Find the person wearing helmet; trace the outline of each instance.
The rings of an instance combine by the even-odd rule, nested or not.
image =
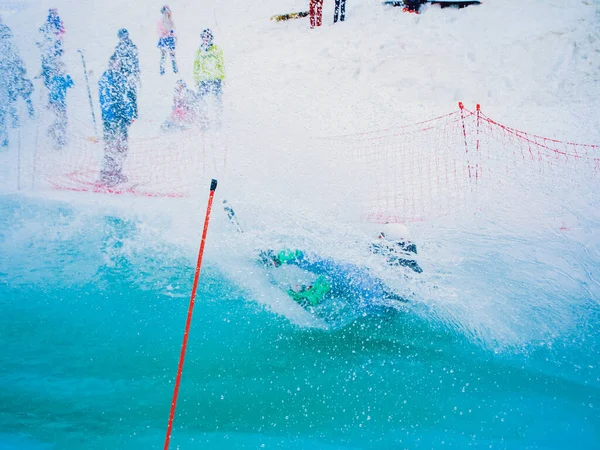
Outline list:
[[[222,94],[223,82],[225,78],[224,59],[222,50],[218,46],[214,44],[214,37],[211,29],[204,29],[201,34],[201,44],[198,50],[194,64],[193,75],[198,91],[199,106],[204,116],[202,125],[206,128],[208,127],[208,108],[207,101],[209,96],[214,96],[216,107],[217,123],[220,127],[222,112]]]
[[[157,29],[159,37],[158,45],[156,46],[161,50],[160,69],[160,74],[165,75],[165,70],[164,66],[166,57],[168,52],[171,59],[173,73],[178,73],[178,69],[175,56],[176,42],[175,26],[172,18],[172,14],[169,6],[165,5],[161,9],[162,16],[157,25]]]
[[[371,243],[370,249],[374,254],[378,254],[384,257],[389,265],[394,266],[401,266],[408,267],[417,273],[421,273],[422,269],[414,258],[417,253],[417,249],[416,245],[408,239],[408,228],[401,224],[386,223],[382,225],[377,235],[377,240]]]
[[[119,59],[120,70],[124,80],[126,80],[127,86],[126,92],[130,97],[130,102],[133,107],[133,118],[138,119],[138,112],[137,91],[140,84],[140,72],[139,53],[137,47],[131,40],[127,29],[121,28],[117,34],[119,41],[111,58]]]

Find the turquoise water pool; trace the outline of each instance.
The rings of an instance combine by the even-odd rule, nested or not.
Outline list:
[[[506,348],[482,345],[451,326],[410,310],[359,316],[343,326],[326,330],[298,326],[251,299],[241,285],[221,272],[214,255],[208,255],[203,268],[170,448],[320,448],[329,449],[352,448],[598,448],[600,444],[600,348],[598,307],[588,306],[576,328],[547,342]],[[196,259],[168,242],[130,248],[144,223],[114,215],[84,212],[66,203],[4,195],[0,200],[0,449],[117,449],[162,448]]]

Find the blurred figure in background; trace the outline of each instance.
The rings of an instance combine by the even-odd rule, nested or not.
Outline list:
[[[50,8],[45,27],[46,32],[54,37],[54,39],[62,42],[63,37],[65,33],[64,22],[59,18],[58,12],[56,8]]]
[[[127,177],[123,174],[123,164],[128,152],[128,130],[134,119],[134,106],[131,100],[132,96],[128,91],[130,87],[121,70],[120,62],[118,58],[111,57],[109,61],[109,67],[103,74],[99,81],[99,97],[102,116],[104,147],[105,152],[101,172],[101,181],[109,188],[128,181]]]
[[[55,8],[50,8],[46,22],[39,28],[40,35],[36,43],[41,52],[41,75],[44,80],[44,84],[49,90],[51,81],[55,74],[58,63],[63,54],[63,37],[65,33],[64,25]]]
[[[177,74],[178,70],[175,54],[176,44],[175,26],[172,18],[172,14],[169,6],[165,5],[161,9],[162,16],[157,25],[157,29],[159,36],[158,47],[161,51],[160,68],[160,74],[164,76],[165,70],[164,65],[167,53],[168,53],[171,59],[173,72]]]
[[[196,101],[197,97],[194,91],[188,88],[183,80],[178,80],[175,85],[171,117],[163,123],[161,127],[163,131],[180,131],[189,127],[195,123],[197,118],[196,107]]]
[[[34,119],[35,113],[33,103],[31,96],[34,90],[34,86],[31,80],[26,77],[26,71],[24,67],[20,67],[17,72],[17,77],[9,93],[12,102],[16,102],[20,96],[26,102],[29,118]]]
[[[407,267],[420,274],[423,271],[416,259],[417,253],[417,247],[415,243],[408,239],[409,231],[407,227],[398,223],[386,223],[382,225],[377,233],[377,240],[371,243],[370,248],[371,252],[375,254],[381,255],[390,266],[400,266]]]
[[[214,43],[214,37],[211,29],[204,29],[201,34],[201,44],[198,50],[194,64],[194,80],[198,89],[198,103],[201,117],[199,118],[201,126],[207,130],[209,122],[208,99],[211,95],[214,99],[217,125],[220,129],[222,117],[222,101],[223,83],[225,75],[223,51]]]
[[[54,149],[60,149],[66,145],[67,141],[67,112],[66,99],[67,89],[74,86],[71,76],[66,74],[64,64],[61,60],[57,66],[54,74],[50,82],[48,105],[50,110],[55,113],[55,119],[47,133],[52,139],[54,144]]]
[[[125,28],[121,28],[118,32],[119,41],[111,58],[118,59],[121,73],[127,84],[126,92],[129,96],[134,109],[133,118],[138,119],[138,113],[137,92],[141,82],[140,73],[139,53],[137,47],[130,38],[128,32]]]
[[[0,147],[4,147],[8,146],[8,137],[7,126],[10,124],[13,128],[19,126],[19,118],[15,104],[19,96],[23,97],[27,103],[29,114],[33,116],[33,105],[31,99],[31,94],[33,90],[33,85],[31,81],[26,78],[26,71],[23,60],[20,57],[17,48],[13,45],[12,40],[13,35],[11,30],[7,25],[0,23]]]

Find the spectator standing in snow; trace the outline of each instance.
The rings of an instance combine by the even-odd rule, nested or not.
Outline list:
[[[134,119],[134,106],[131,100],[132,96],[128,92],[130,88],[121,70],[119,59],[110,57],[108,69],[103,74],[99,81],[99,97],[102,116],[104,145],[105,154],[101,172],[101,179],[104,184],[110,187],[127,182],[127,177],[122,173],[123,163],[128,153],[128,129]]]
[[[139,53],[136,45],[131,41],[127,29],[123,28],[118,31],[119,40],[112,57],[119,60],[120,71],[127,83],[127,91],[134,109],[133,118],[138,119],[137,91],[140,84],[140,74]]]
[[[8,146],[9,142],[7,128],[7,120],[9,115],[10,101],[9,88],[12,83],[14,71],[13,66],[15,59],[15,52],[13,47],[9,40],[13,36],[9,27],[0,23],[0,149]]]
[[[334,17],[334,22],[335,24],[338,20],[338,15],[340,21],[344,21],[345,19],[345,12],[346,0],[335,0]]]
[[[172,18],[172,14],[169,6],[166,5],[161,8],[162,17],[157,24],[157,29],[159,36],[158,47],[161,51],[160,68],[160,74],[164,76],[165,70],[164,65],[167,53],[168,53],[171,59],[173,72],[177,74],[178,70],[175,54],[176,44],[175,26]]]
[[[64,25],[58,14],[56,8],[50,8],[46,22],[40,28],[40,36],[36,44],[41,49],[41,63],[42,69],[41,74],[44,80],[44,84],[49,90],[51,81],[54,75],[59,61],[63,53],[63,44],[62,40],[65,33]]]
[[[205,128],[208,127],[208,108],[207,101],[210,94],[214,97],[216,105],[217,123],[220,126],[222,114],[222,99],[223,83],[225,76],[223,51],[214,43],[214,37],[211,29],[204,29],[201,34],[201,44],[198,50],[194,64],[194,80],[198,89],[198,98],[199,106],[203,115],[202,124]]]
[[[36,45],[40,48],[41,54],[41,75],[44,81],[44,85],[49,89],[50,81],[56,69],[56,65],[63,53],[62,44],[61,40],[55,40],[52,34],[48,34],[46,25],[40,28],[40,38],[36,41]]]
[[[174,90],[173,105],[170,119],[165,121],[162,125],[162,129],[165,131],[177,131],[185,129],[194,123],[197,117],[195,108],[196,98],[196,94],[191,89],[187,88],[186,83],[182,80],[178,80]]]
[[[55,120],[48,130],[48,134],[53,140],[55,149],[59,149],[65,146],[67,142],[67,114],[66,99],[67,89],[74,85],[71,77],[65,73],[64,63],[61,60],[58,64],[50,83],[49,100],[49,109],[55,113]]]
[[[16,108],[14,104],[20,95],[27,101],[30,114],[33,114],[33,106],[31,102],[31,94],[33,87],[31,81],[25,78],[26,71],[23,61],[20,57],[16,48],[11,41],[12,36],[12,32],[8,26],[4,24],[0,24],[0,147],[6,147],[8,144],[7,123],[10,118],[12,127],[17,127],[19,122]]]
[[[322,26],[322,16],[323,0],[310,0],[309,13],[310,17],[310,29],[317,27]]]
[[[26,103],[29,117],[34,119],[35,113],[31,96],[34,90],[34,86],[31,80],[26,77],[26,71],[24,67],[23,68],[19,68],[17,77],[11,91],[9,93],[11,97],[11,101],[16,102],[20,96]]]
[[[50,8],[49,13],[47,18],[46,27],[48,33],[54,36],[55,40],[60,40],[61,42],[65,32],[63,21],[59,18],[58,12],[56,8]]]

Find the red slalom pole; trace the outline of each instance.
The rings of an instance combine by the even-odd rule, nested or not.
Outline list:
[[[212,178],[202,237],[198,257],[193,284],[187,318],[178,368],[174,391],[165,441],[164,450],[168,450],[176,407],[176,405],[184,362],[189,332],[192,319],[195,298],[200,272],[207,233],[214,194],[217,186],[217,180]]]

